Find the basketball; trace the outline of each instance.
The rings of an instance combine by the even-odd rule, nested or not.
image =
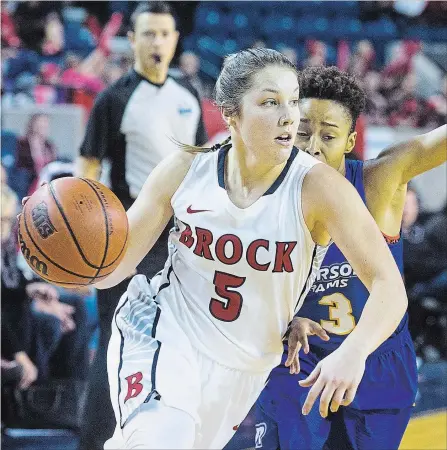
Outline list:
[[[27,201],[20,216],[18,234],[19,243],[22,253],[31,269],[43,279],[56,285],[70,288],[92,284],[108,276],[120,263],[125,253],[128,235],[128,222],[125,210],[118,198],[104,185],[94,180],[64,176],[40,187]]]

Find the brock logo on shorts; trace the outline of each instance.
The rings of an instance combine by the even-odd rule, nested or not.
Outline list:
[[[130,375],[124,379],[127,381],[127,393],[123,403],[125,403],[130,399],[136,397],[141,393],[143,389],[143,385],[141,383],[142,379],[143,381],[143,376],[142,372],[137,372],[137,373]]]
[[[42,201],[42,202],[34,207],[31,212],[32,216],[32,220],[35,227],[42,238],[45,239],[52,235],[56,230],[49,217],[48,210],[46,203]]]
[[[267,430],[267,426],[266,423],[262,422],[255,425],[256,430],[255,439],[255,448],[262,448],[262,439],[265,435]]]

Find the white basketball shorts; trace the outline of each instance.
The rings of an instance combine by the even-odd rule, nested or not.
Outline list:
[[[168,411],[180,410],[188,415],[194,429],[194,445],[178,443],[178,448],[220,449],[229,441],[263,389],[269,372],[257,373],[244,372],[224,366],[198,352],[178,324],[169,308],[157,303],[154,289],[143,275],[136,275],[118,304],[113,320],[112,335],[108,350],[108,373],[112,403],[116,417],[117,425],[113,439],[106,443],[105,448],[166,448],[160,429],[165,429],[166,440],[172,442],[171,436],[175,432],[178,415]],[[127,424],[132,425],[133,417],[154,402],[160,402],[150,411],[164,411],[158,415],[160,419],[152,421],[157,427],[157,433],[151,433],[149,422],[146,442],[141,442],[141,447],[128,447],[126,435],[123,431]],[[150,441],[156,438],[161,442]]]

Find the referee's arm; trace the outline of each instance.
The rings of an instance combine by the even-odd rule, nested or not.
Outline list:
[[[76,160],[75,171],[76,176],[99,180],[101,173],[101,160],[111,154],[111,146],[113,142],[115,131],[111,122],[109,102],[110,90],[105,90],[97,98],[90,114],[85,136],[80,148],[80,154]]]

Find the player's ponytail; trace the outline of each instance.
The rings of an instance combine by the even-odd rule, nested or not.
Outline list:
[[[222,148],[228,149],[232,147],[231,140],[231,136],[220,143],[217,143],[210,147],[204,147],[184,144],[174,139],[172,139],[174,143],[178,146],[184,151],[190,153],[204,153],[217,151]]]

